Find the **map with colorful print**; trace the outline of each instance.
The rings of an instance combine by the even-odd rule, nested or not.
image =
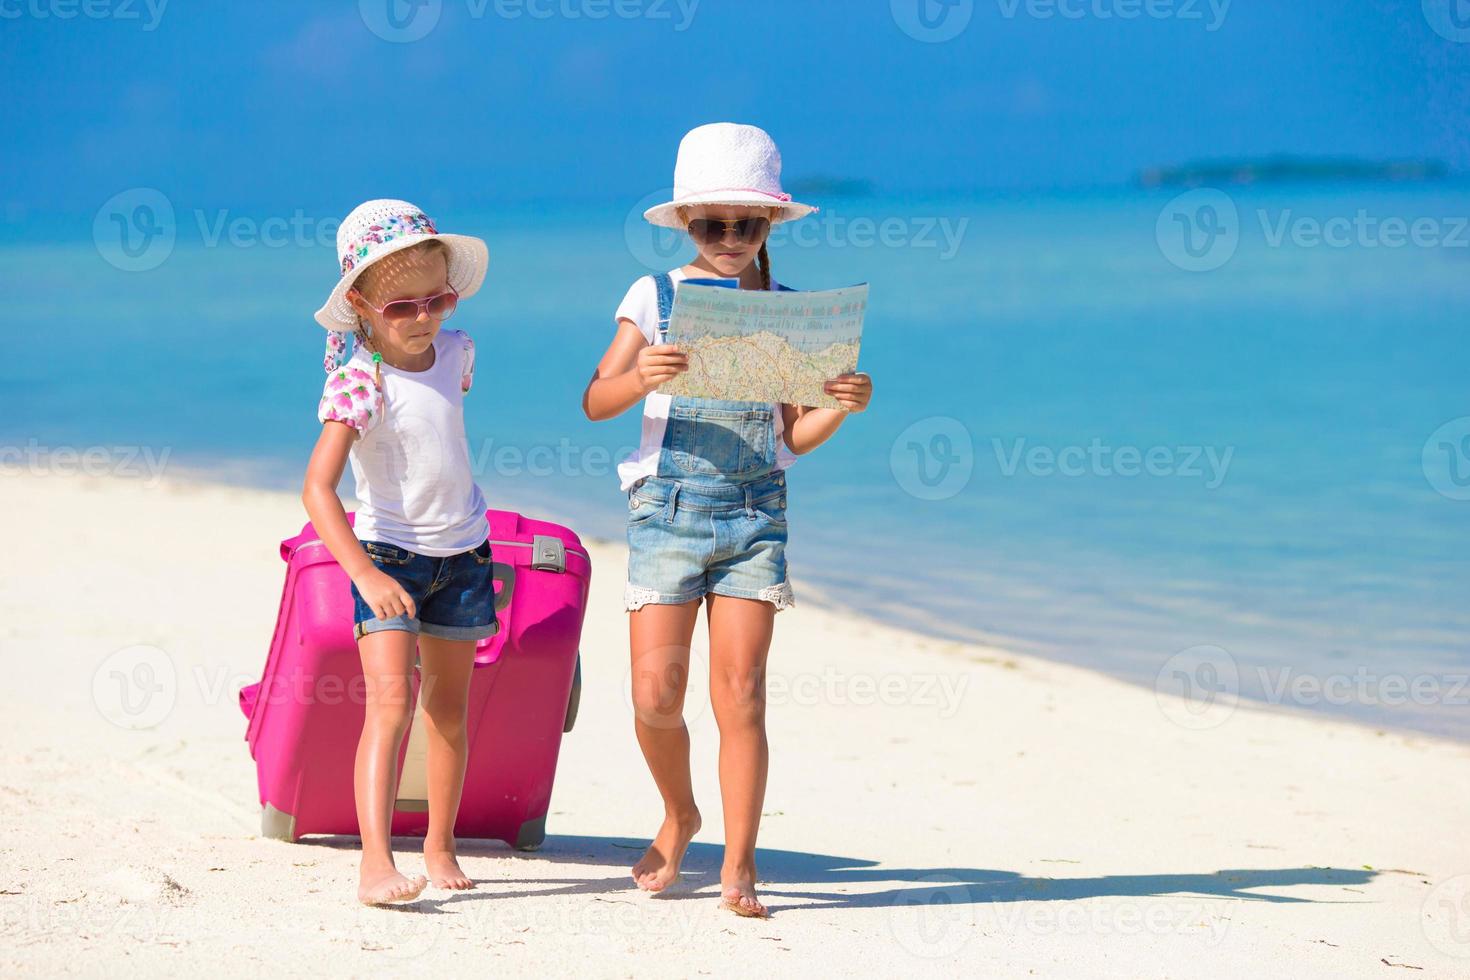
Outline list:
[[[781,402],[812,407],[842,408],[839,402],[823,391],[825,381],[856,370],[868,292],[867,284],[823,291],[766,291],[740,290],[685,282],[677,285],[666,342],[676,345],[688,355],[689,369],[658,389],[665,394],[739,401]]]

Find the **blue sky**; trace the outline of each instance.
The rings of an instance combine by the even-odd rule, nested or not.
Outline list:
[[[634,200],[668,183],[678,136],[697,123],[725,119],[763,124],[782,144],[789,177],[829,175],[867,179],[889,192],[1073,188],[1125,183],[1143,166],[1205,157],[1289,153],[1434,158],[1470,172],[1470,0],[941,0],[813,0],[416,0],[329,0],[233,3],[161,0],[0,0],[0,80],[7,146],[0,158],[0,216],[13,222],[46,213],[87,214],[122,188],[148,186],[195,205],[334,213],[361,199],[409,187],[441,208],[556,199]],[[395,44],[373,33],[390,2],[411,31],[438,17],[423,39]],[[914,38],[920,1],[943,32],[964,23],[956,36],[933,44]]]

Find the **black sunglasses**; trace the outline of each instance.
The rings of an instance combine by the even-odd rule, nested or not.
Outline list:
[[[770,229],[770,218],[761,216],[736,219],[719,219],[699,218],[691,219],[687,225],[688,232],[694,241],[707,245],[722,241],[728,233],[733,232],[740,244],[750,244],[762,238]]]

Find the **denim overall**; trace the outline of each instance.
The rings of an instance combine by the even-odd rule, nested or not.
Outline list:
[[[776,465],[774,406],[770,403],[728,401],[674,396],[654,476],[643,479],[630,490],[628,532],[630,552],[627,606],[631,610],[648,603],[679,604],[711,593],[773,602],[778,610],[793,604],[786,571],[785,475]],[[672,314],[673,284],[668,273],[655,276],[660,335]]]

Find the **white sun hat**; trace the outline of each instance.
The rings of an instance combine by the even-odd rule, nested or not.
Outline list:
[[[353,332],[359,324],[358,314],[347,301],[346,294],[367,267],[393,253],[432,240],[442,241],[447,249],[448,282],[462,298],[471,296],[481,287],[488,264],[488,250],[484,241],[476,237],[438,233],[433,221],[417,206],[401,200],[379,199],[360,204],[342,222],[336,237],[341,278],[325,304],[315,315],[317,322],[330,331]]]
[[[797,219],[816,211],[816,207],[795,202],[781,188],[781,155],[772,138],[759,127],[730,123],[712,123],[695,128],[685,135],[679,146],[674,177],[674,200],[651,208],[644,212],[645,219],[657,226],[683,228],[677,208],[696,205],[727,205],[777,208],[773,223]]]

